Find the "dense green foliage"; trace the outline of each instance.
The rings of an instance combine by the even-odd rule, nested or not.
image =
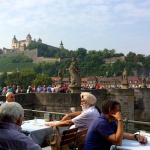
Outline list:
[[[124,54],[120,53],[116,53],[114,49],[110,50],[106,49],[97,51],[95,50],[90,50],[88,51],[84,48],[77,48],[79,49],[72,51],[74,50],[61,49],[44,44],[40,43],[33,42],[27,47],[31,50],[37,48],[39,52],[39,56],[61,58],[61,62],[49,63],[45,63],[45,62],[37,64],[33,64],[31,59],[23,55],[15,56],[17,57],[12,57],[0,58],[0,68],[1,72],[4,72],[0,77],[0,83],[5,84],[12,84],[18,82],[23,85],[36,84],[43,84],[43,80],[47,85],[49,81],[48,78],[50,76],[57,76],[58,74],[58,69],[60,69],[64,70],[64,77],[68,77],[70,76],[68,71],[65,70],[69,68],[69,67],[71,63],[71,59],[74,55],[77,58],[79,67],[80,68],[82,77],[95,76],[105,76],[107,71],[108,73],[108,77],[112,77],[115,72],[116,76],[121,76],[124,69],[125,68],[127,69],[128,75],[132,76],[134,71],[141,72],[144,70],[148,71],[149,69],[150,71],[150,54],[149,56],[145,56],[141,54],[137,54],[132,52],[129,52],[125,57],[125,61],[119,61],[119,60],[112,64],[113,63],[105,63],[103,59],[108,58],[124,56]],[[19,67],[20,71],[19,81],[17,80],[16,75],[16,68]],[[15,72],[9,76],[6,72]],[[147,75],[148,77],[148,73],[147,71]]]
[[[2,86],[11,85],[20,85],[25,88],[26,88],[30,85],[36,85],[36,87],[39,85],[43,85],[43,84],[47,85],[52,84],[52,81],[50,77],[46,75],[42,74],[35,74],[37,73],[33,70],[28,70],[24,69],[19,72],[15,71],[10,74],[9,74],[6,72],[2,73],[0,77],[0,82]]]
[[[69,58],[74,56],[77,57],[83,57],[87,54],[87,50],[83,48],[80,48],[76,51],[70,51],[66,49],[61,49],[54,47],[41,43],[35,42],[31,42],[28,46],[27,48],[30,50],[32,50],[36,48],[38,49],[38,57],[42,57],[40,56],[47,57],[51,57],[60,58],[58,57],[64,58],[65,56],[65,58],[69,57]]]
[[[39,85],[46,85],[47,86],[51,84],[52,82],[50,77],[46,75],[42,74],[37,74],[36,78],[32,81],[32,85],[35,85],[37,87]]]

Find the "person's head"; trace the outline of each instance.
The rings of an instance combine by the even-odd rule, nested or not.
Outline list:
[[[6,102],[14,102],[15,100],[15,96],[13,92],[7,92],[6,97]]]
[[[115,114],[119,111],[120,113],[121,110],[120,103],[116,101],[110,100],[105,100],[102,104],[102,112],[106,115],[110,115],[111,117],[111,114]]]
[[[91,106],[94,106],[96,104],[97,100],[95,96],[94,95],[87,92],[84,92],[80,94],[81,99],[81,103],[82,109],[87,108]]]
[[[15,102],[10,102],[12,103],[6,103],[2,105],[1,104],[0,111],[0,122],[4,122],[16,124],[19,126],[21,126],[22,122],[24,118],[24,111],[22,107],[19,103]]]

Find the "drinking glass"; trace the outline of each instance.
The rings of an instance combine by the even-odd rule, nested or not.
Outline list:
[[[145,136],[146,132],[145,130],[139,130],[139,142],[141,145],[145,145],[147,140],[146,141],[146,136],[144,139],[140,136]]]
[[[71,112],[75,112],[75,107],[72,107],[70,108]]]

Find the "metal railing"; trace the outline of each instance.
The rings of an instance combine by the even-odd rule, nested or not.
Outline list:
[[[145,125],[149,126],[148,130],[150,131],[150,122],[139,121],[129,120],[127,119],[129,118],[125,118],[124,120],[123,118],[124,125],[124,129],[126,132],[129,131],[129,130],[134,132],[138,130],[135,128],[134,130],[130,129],[128,129],[128,124],[131,123],[137,124],[140,125]],[[145,129],[144,128],[144,130],[145,130]]]
[[[28,109],[24,109],[25,113],[25,119],[32,119],[36,116],[38,118],[44,118],[45,117],[44,114],[49,114],[50,121],[51,120],[61,120],[64,115],[65,117],[66,113],[52,112],[46,111],[34,110]]]
[[[38,110],[24,109],[25,113],[25,119],[33,119],[35,115],[38,119],[38,117],[40,118],[44,118],[44,116],[45,112],[47,114],[49,114],[49,118],[53,120],[61,120],[63,117],[64,115],[65,117],[66,113],[55,112],[43,111]],[[126,132],[130,131],[135,132],[139,129],[133,128],[135,129],[130,129],[128,128],[128,124],[132,123],[141,125],[145,125],[149,126],[148,129],[149,133],[150,131],[150,122],[139,121],[131,120],[127,119],[129,118],[125,118],[124,120],[123,118],[124,125],[124,129]],[[39,114],[40,112],[40,116]],[[43,115],[41,115],[42,113]]]

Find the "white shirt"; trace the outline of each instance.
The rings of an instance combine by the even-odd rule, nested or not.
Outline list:
[[[83,109],[82,113],[76,117],[72,119],[73,124],[74,122],[74,127],[77,127],[78,129],[78,131],[85,130],[83,129],[88,129],[91,124],[95,118],[96,118],[100,115],[98,111],[95,107],[96,106],[93,106]],[[72,128],[72,127],[73,126],[69,127]]]

